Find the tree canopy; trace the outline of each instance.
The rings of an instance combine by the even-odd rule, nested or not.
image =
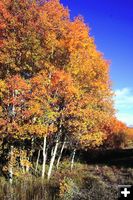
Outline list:
[[[72,21],[70,18],[68,9],[63,6],[58,0],[50,0],[42,2],[26,0],[1,0],[0,5],[0,134],[0,138],[3,142],[8,139],[9,144],[9,148],[18,142],[24,149],[25,141],[29,140],[31,151],[38,150],[36,143],[39,141],[40,145],[43,145],[43,149],[44,161],[46,153],[53,150],[55,157],[51,157],[50,167],[52,166],[56,155],[65,139],[67,148],[71,150],[75,149],[81,149],[96,148],[105,144],[114,134],[118,134],[126,129],[125,125],[115,119],[115,110],[112,98],[113,94],[111,87],[111,83],[109,75],[109,63],[97,49],[94,40],[90,35],[90,29],[85,23],[83,18],[79,16]],[[25,146],[28,151],[29,146]]]

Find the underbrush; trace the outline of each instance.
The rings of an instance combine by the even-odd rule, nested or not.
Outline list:
[[[133,168],[118,168],[115,166],[110,167],[103,165],[88,165],[79,163],[75,163],[73,170],[71,172],[69,163],[66,159],[66,161],[61,162],[58,170],[54,169],[51,180],[49,182],[45,179],[42,181],[41,177],[36,177],[30,174],[24,174],[19,177],[15,177],[11,186],[8,181],[3,177],[0,178],[0,200],[101,200],[99,199],[106,200],[113,200],[117,199],[118,195],[118,184],[133,184]]]

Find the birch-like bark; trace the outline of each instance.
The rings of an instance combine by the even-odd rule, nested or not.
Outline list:
[[[31,140],[31,154],[29,158],[29,161],[32,162],[33,153],[34,151],[33,146],[34,148],[34,137],[32,137]]]
[[[45,175],[46,161],[46,135],[44,135],[43,149],[43,160],[42,173],[42,178],[43,180]]]
[[[66,141],[66,138],[65,138],[63,143],[61,149],[57,162],[57,165],[56,166],[58,170],[59,165],[62,155],[65,145]]]
[[[15,106],[13,102],[11,112],[11,121],[13,122],[15,119]],[[12,94],[13,100],[15,100],[15,93],[14,89]]]
[[[13,178],[13,146],[11,146],[10,155],[9,168],[9,180],[10,184],[12,184]],[[13,113],[11,113],[12,117],[12,121],[14,121],[15,111],[15,106],[13,103],[12,108],[11,112]],[[14,90],[12,96],[14,100],[15,97],[15,92]]]
[[[37,172],[38,166],[40,155],[40,151],[39,149],[37,159],[36,163],[35,172]]]
[[[73,169],[75,156],[76,152],[76,149],[73,150],[73,151],[71,163],[71,171]]]
[[[26,169],[27,174],[29,171],[29,164],[27,162]],[[29,161],[29,158],[26,159]]]
[[[22,167],[23,173],[25,173],[25,169],[23,165]]]
[[[50,164],[48,172],[48,181],[50,179],[52,171],[53,166],[55,159],[58,147],[59,143],[59,139],[57,138],[54,150],[53,154],[50,161]]]
[[[12,184],[13,178],[13,146],[11,146],[10,155],[9,169],[9,180],[10,184]]]
[[[13,146],[11,146],[10,155],[9,169],[9,180],[10,184],[12,184],[13,178]],[[15,112],[15,106],[13,103],[12,108],[12,122],[14,120]],[[13,95],[12,93],[13,96],[13,100],[15,97],[15,91],[13,91]]]
[[[53,155],[54,151],[54,147],[52,147],[51,154],[51,158]]]
[[[15,105],[13,103],[12,110],[12,115],[14,119],[15,111]],[[13,91],[13,99],[15,99],[15,91]]]

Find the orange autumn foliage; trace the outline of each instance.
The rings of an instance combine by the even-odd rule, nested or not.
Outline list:
[[[64,129],[68,140],[82,148],[95,148],[101,145],[115,134],[125,131],[125,126],[114,118],[115,111],[112,98],[113,94],[109,74],[109,62],[104,59],[103,54],[97,50],[94,39],[90,35],[90,29],[85,23],[82,17],[77,17],[72,21],[70,18],[68,9],[63,7],[58,0],[51,0],[45,1],[41,5],[34,1],[20,0],[16,1],[12,0],[1,0],[0,5],[0,16],[2,16],[0,20],[0,67],[1,65],[0,74],[0,96],[1,100],[0,103],[1,113],[0,124],[3,128],[0,130],[4,135],[7,127],[7,134],[17,137],[29,138],[30,135],[38,137],[43,136],[47,132],[45,127],[49,127],[49,132],[59,136],[59,127],[62,129],[60,135],[64,136]]]

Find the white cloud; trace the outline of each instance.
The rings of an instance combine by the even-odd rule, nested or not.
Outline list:
[[[119,113],[116,114],[116,117],[121,121],[125,123],[129,126],[133,125],[133,114],[123,113],[122,114],[119,110]]]
[[[115,93],[117,97],[118,97],[129,94],[131,89],[129,88],[122,88],[124,89],[119,90],[121,89],[116,90]]]
[[[114,99],[115,103],[115,108],[117,109],[117,113],[116,115],[118,119],[124,122],[128,125],[133,125],[133,93],[132,89],[128,88],[122,88],[124,89],[119,89],[115,91],[115,95]]]

